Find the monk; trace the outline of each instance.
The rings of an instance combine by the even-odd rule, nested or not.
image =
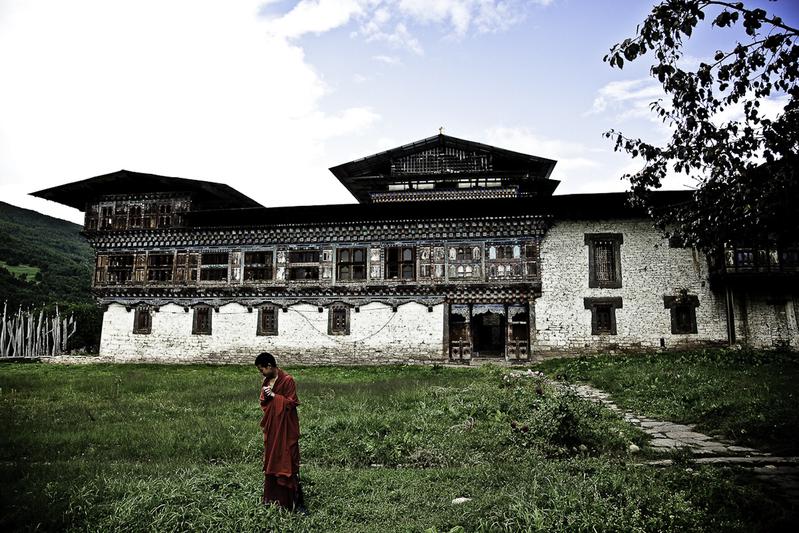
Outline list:
[[[263,470],[265,475],[262,504],[275,504],[288,509],[306,513],[303,496],[299,481],[299,421],[296,407],[299,403],[296,393],[295,383],[291,375],[278,368],[274,356],[266,351],[256,357],[255,364],[264,379],[262,385],[259,399],[263,415],[260,425],[264,434]]]

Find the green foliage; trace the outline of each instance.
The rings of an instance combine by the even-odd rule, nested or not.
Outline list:
[[[347,368],[325,367],[287,369],[297,379],[301,428],[301,476],[311,514],[305,517],[257,505],[262,490],[260,414],[256,398],[261,379],[253,368],[233,366],[86,365],[60,367],[37,364],[0,365],[0,423],[4,429],[0,443],[0,525],[4,530],[311,531],[664,531],[775,530],[797,518],[774,490],[756,482],[739,470],[708,467],[652,468],[628,463],[622,445],[641,436],[608,411],[569,395],[564,396],[533,379],[504,377],[504,370],[412,367]],[[462,496],[473,499],[462,505],[451,505],[451,499]]]
[[[96,350],[99,344],[102,315],[91,294],[91,283],[94,260],[94,255],[90,247],[80,235],[81,227],[69,222],[0,202],[0,267],[0,293],[3,297],[0,306],[7,301],[9,310],[13,311],[20,307],[39,309],[44,308],[51,312],[57,304],[61,314],[76,314],[78,329],[68,347]],[[25,279],[20,278],[21,271],[26,274]]]
[[[799,154],[799,29],[788,25],[779,17],[759,8],[746,7],[744,3],[709,0],[664,0],[654,6],[633,37],[614,45],[604,59],[613,67],[623,68],[625,61],[634,61],[649,54],[654,55],[650,73],[661,84],[668,100],[651,102],[651,111],[672,129],[671,139],[661,147],[610,129],[605,136],[615,141],[615,148],[643,160],[641,171],[623,176],[630,180],[632,197],[637,204],[647,206],[657,225],[668,236],[673,233],[682,241],[707,251],[724,242],[771,240],[794,244],[798,227],[794,214],[794,199],[799,197],[799,181],[796,171]],[[717,51],[712,61],[701,62],[695,71],[686,70],[681,62],[684,44],[698,28],[709,24],[719,29],[742,27],[745,34],[741,40],[731,37],[725,49]],[[688,174],[698,182],[692,202],[659,210],[649,194],[660,187],[668,171]],[[783,95],[787,102],[778,117],[767,117],[761,108],[761,100]],[[735,109],[741,110],[742,118],[725,120],[722,113],[735,117]]]
[[[29,283],[34,282],[41,279],[40,268],[27,265],[10,265],[4,261],[0,261],[0,268],[4,269],[13,275]]]
[[[548,375],[569,381],[588,381],[611,394],[618,404],[641,414],[686,423],[693,423],[705,431],[716,432],[741,444],[765,448],[778,453],[796,455],[799,451],[794,435],[799,434],[799,396],[794,385],[799,377],[799,359],[796,354],[757,350],[706,349],[695,351],[642,355],[584,357],[572,359],[555,359],[543,362],[541,367]]]

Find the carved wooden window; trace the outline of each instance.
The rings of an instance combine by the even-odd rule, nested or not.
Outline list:
[[[172,203],[163,203],[158,205],[158,228],[166,228],[171,227],[172,223]]]
[[[402,279],[411,280],[415,279],[415,249],[412,247],[388,247],[385,252],[385,279]]]
[[[271,280],[273,277],[273,251],[255,251],[253,252],[245,252],[244,257],[244,281],[246,282]]]
[[[339,248],[337,251],[337,279],[343,281],[362,280],[366,279],[366,248]]]
[[[115,205],[114,216],[114,222],[113,226],[115,230],[123,230],[127,229],[128,225],[128,215],[127,206],[123,204],[118,203]]]
[[[536,277],[539,275],[538,266],[538,245],[533,243],[529,243],[524,245],[525,265],[525,275],[528,277]]]
[[[196,306],[194,309],[192,334],[203,335],[211,335],[212,331],[212,308],[208,306]]]
[[[584,298],[584,305],[586,309],[590,309],[592,314],[592,335],[601,335],[605,334],[616,335],[617,331],[616,317],[615,310],[622,308],[622,299],[619,297],[600,297],[596,298]]]
[[[88,207],[86,211],[85,218],[85,227],[86,231],[94,231],[98,229],[99,225],[99,207],[95,204]]]
[[[171,282],[173,278],[174,255],[171,253],[149,253],[148,258],[147,278],[149,282],[161,283],[166,282]]]
[[[141,228],[143,223],[143,209],[142,205],[131,205],[129,211],[129,228]]]
[[[185,283],[194,283],[198,280],[199,262],[199,254],[195,253],[178,252],[176,257],[175,280],[176,282]]]
[[[328,333],[331,335],[350,335],[350,309],[345,305],[336,304],[330,307],[329,310]]]
[[[133,334],[150,334],[151,332],[152,321],[151,308],[144,306],[136,308],[134,312],[134,321]]]
[[[228,281],[229,252],[214,252],[212,253],[205,253],[201,254],[201,264],[200,279],[203,281]]]
[[[137,283],[145,283],[146,279],[146,273],[147,259],[145,253],[139,253],[134,255],[134,272],[133,281]]]
[[[107,256],[106,264],[107,266],[107,274],[104,281],[109,284],[123,284],[129,282],[133,279],[134,265],[134,258],[133,254],[116,254]]]
[[[295,250],[288,252],[288,260],[289,264],[286,271],[288,280],[318,280],[320,277],[320,268],[319,264],[320,258],[320,250]]]
[[[672,334],[697,334],[696,307],[699,306],[698,296],[683,294],[679,296],[664,296],[664,307],[670,309],[671,331]]]
[[[153,229],[157,227],[158,215],[158,204],[154,202],[150,202],[145,205],[145,211],[143,219],[143,227],[146,229]]]
[[[259,308],[258,313],[258,318],[257,335],[264,336],[273,336],[278,335],[278,308],[272,304]]]
[[[620,288],[622,284],[620,246],[623,242],[622,234],[603,233],[585,234],[585,244],[589,246],[589,288]]]
[[[113,228],[113,206],[109,205],[105,205],[100,207],[100,223],[99,230],[109,230]]]

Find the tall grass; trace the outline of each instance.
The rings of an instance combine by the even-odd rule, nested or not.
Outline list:
[[[720,469],[654,469],[636,465],[626,448],[631,441],[644,446],[645,436],[606,410],[533,381],[505,379],[498,368],[464,369],[412,367],[338,368],[288,368],[297,381],[300,403],[302,478],[311,515],[304,517],[257,505],[262,490],[260,412],[256,398],[261,380],[253,367],[222,366],[92,365],[67,367],[33,364],[0,365],[0,498],[4,503],[0,523],[2,529],[99,531],[136,530],[159,531],[451,531],[702,530],[775,528],[793,516],[768,487],[761,486],[737,471]],[[463,495],[472,501],[452,506],[451,499]]]
[[[799,455],[799,441],[795,438],[799,431],[799,393],[795,387],[799,377],[799,358],[798,354],[745,350],[718,349],[648,355],[608,356],[548,360],[540,365],[549,376],[575,381],[587,381],[613,394],[613,399],[623,406],[643,414],[684,423],[696,423],[699,429],[722,436],[742,444],[767,449],[778,454]]]

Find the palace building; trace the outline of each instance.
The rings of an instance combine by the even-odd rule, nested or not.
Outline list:
[[[710,256],[663,239],[643,210],[627,206],[625,193],[553,195],[560,182],[549,178],[557,162],[441,134],[329,169],[357,200],[357,204],[267,208],[224,184],[132,172],[124,170],[32,193],[86,212],[84,234],[96,252],[93,290],[104,311],[100,352],[119,361],[250,362],[259,351],[270,350],[284,363],[465,363],[490,357],[523,362],[558,355],[735,344],[784,348],[799,346],[799,249],[767,244],[724,243]],[[659,191],[654,196],[662,208],[690,199],[690,191]]]

